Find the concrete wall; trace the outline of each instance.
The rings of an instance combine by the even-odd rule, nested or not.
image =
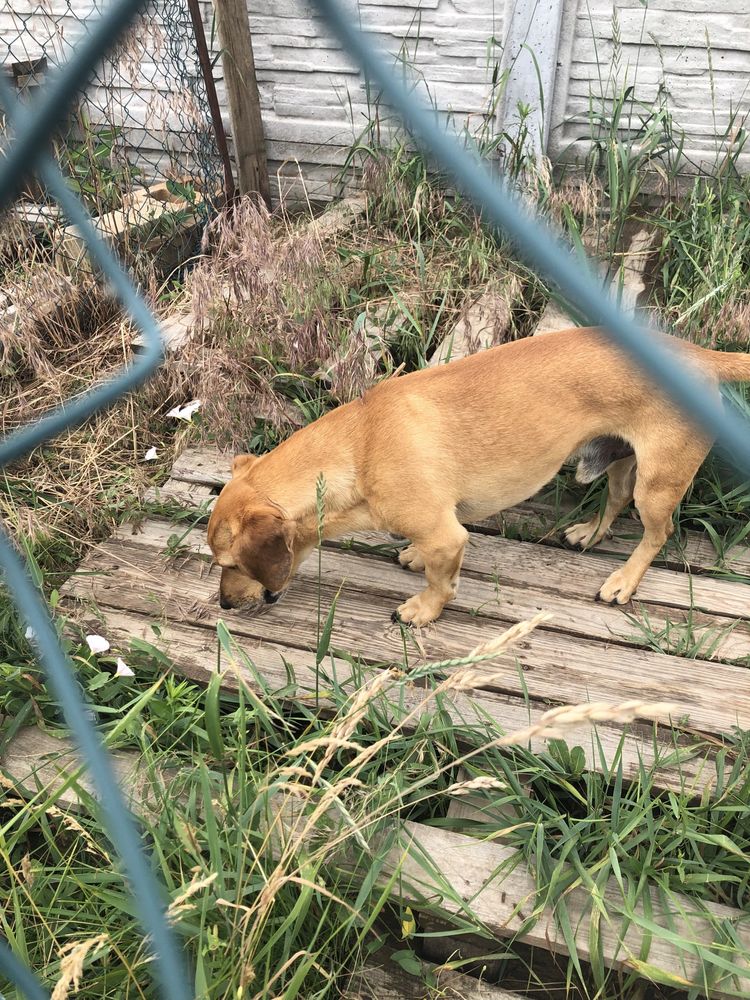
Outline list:
[[[733,112],[740,116],[750,110],[750,15],[747,0],[651,0],[647,7],[636,0],[524,0],[342,0],[347,10],[388,52],[394,64],[408,64],[422,94],[459,128],[500,130],[501,122],[513,123],[519,101],[531,107],[531,131],[536,143],[541,130],[552,158],[581,158],[588,146],[590,108],[607,111],[613,94],[637,80],[637,98],[650,103],[662,95],[687,135],[687,167],[710,164],[715,157],[716,137],[727,129]],[[355,66],[332,39],[307,0],[248,0],[273,185],[285,196],[329,197],[336,191],[336,178],[350,149],[376,115],[375,94],[369,94]],[[108,118],[120,116],[142,161],[160,169],[195,140],[190,131],[206,109],[184,107],[184,96],[175,95],[162,71],[157,41],[141,44],[142,73],[133,85],[121,74],[105,103]],[[0,0],[0,63],[37,56],[43,48],[57,58],[80,36],[86,18],[103,0]],[[503,73],[509,78],[505,99],[493,105]],[[187,43],[181,57],[189,72],[198,72]],[[219,63],[217,84],[222,107],[227,108]],[[203,11],[210,36],[211,0],[204,0]],[[545,84],[544,114],[539,99],[539,75]],[[750,150],[741,156],[741,167],[750,168]],[[387,131],[387,110],[380,109],[380,125]]]
[[[306,190],[311,197],[325,196],[335,189],[332,180],[345,161],[349,148],[365,134],[369,122],[378,114],[374,92],[370,93],[352,61],[343,53],[306,0],[249,0],[251,30],[271,169],[284,193],[299,189],[299,171],[304,175]],[[419,93],[441,111],[451,115],[456,127],[479,131],[493,96],[493,75],[503,53],[495,40],[504,38],[504,4],[490,0],[345,0],[344,6],[389,54],[394,65],[406,63],[413,67]],[[380,109],[382,128],[388,129],[388,110]]]
[[[565,0],[552,112],[554,127],[547,150],[553,158],[581,158],[589,146],[591,98],[595,112],[610,109],[612,95],[636,82],[636,98],[647,103],[663,101],[672,112],[676,126],[685,132],[685,169],[711,168],[717,156],[717,138],[735,132],[750,109],[750,0],[651,0],[646,7],[638,0]],[[750,171],[750,145],[738,160],[741,170]],[[639,108],[634,105],[633,126],[638,126]]]

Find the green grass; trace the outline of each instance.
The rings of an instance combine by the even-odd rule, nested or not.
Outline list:
[[[710,768],[717,776],[714,797],[659,790],[656,767],[679,760],[679,747],[626,784],[619,757],[601,775],[585,771],[583,751],[555,740],[546,755],[492,747],[493,726],[451,722],[446,713],[450,693],[437,694],[421,719],[408,718],[399,693],[411,679],[394,675],[382,690],[363,700],[359,673],[342,686],[330,651],[321,657],[321,686],[331,701],[331,715],[320,717],[289,701],[294,683],[275,693],[256,675],[256,691],[221,692],[214,681],[207,690],[173,675],[158,648],[136,640],[126,656],[136,678],[114,678],[110,662],[68,639],[80,683],[109,747],[136,751],[153,803],[143,820],[156,871],[173,901],[195,886],[173,922],[195,973],[196,994],[207,997],[337,997],[343,974],[385,945],[418,952],[425,919],[435,906],[413,907],[416,927],[401,941],[405,911],[386,859],[399,840],[399,820],[409,819],[444,829],[455,826],[447,814],[451,786],[463,780],[460,763],[474,776],[494,779],[496,790],[484,794],[488,822],[458,823],[458,832],[494,838],[499,830],[492,811],[517,815],[503,837],[536,872],[539,896],[525,905],[530,926],[544,905],[555,905],[561,928],[566,926],[566,894],[573,885],[600,886],[610,877],[622,886],[622,899],[605,918],[643,921],[638,904],[685,893],[700,911],[702,900],[746,906],[750,849],[748,742],[745,736],[729,737]],[[67,945],[105,934],[84,963],[83,997],[153,996],[147,958],[129,894],[89,796],[73,822],[55,810],[55,796],[41,792],[26,805],[6,800],[0,807],[0,927],[17,950],[51,987],[59,972],[59,951]],[[583,963],[574,949],[568,964],[569,996],[638,997],[635,974],[621,978],[597,960]],[[15,714],[28,702],[53,732],[61,725],[56,709],[42,687],[2,666],[2,708]],[[511,940],[486,947],[518,974],[529,956]],[[295,820],[300,842],[282,848],[272,821],[284,808]],[[253,667],[220,626],[221,664]],[[469,901],[456,929],[483,931]],[[707,976],[722,970],[721,950],[706,954]],[[434,687],[442,672],[433,668],[418,671]],[[599,947],[596,921],[591,930],[595,957]]]
[[[710,660],[715,659],[724,639],[736,628],[736,621],[724,626],[707,626],[703,623],[696,622],[696,616],[692,608],[687,611],[683,619],[674,621],[667,619],[659,624],[652,622],[648,609],[641,607],[637,615],[626,615],[633,626],[633,641],[644,643],[654,651],[685,658]]]

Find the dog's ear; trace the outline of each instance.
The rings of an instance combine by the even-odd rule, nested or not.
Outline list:
[[[271,511],[254,511],[243,517],[238,555],[238,562],[244,571],[254,579],[258,580],[270,591],[275,593],[282,590],[287,581],[292,568],[293,554],[292,544],[295,532],[295,524]]]
[[[232,476],[235,477],[246,471],[258,460],[256,456],[248,454],[234,456],[231,469]]]

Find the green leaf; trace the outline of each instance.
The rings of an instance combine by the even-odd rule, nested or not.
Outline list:
[[[225,752],[224,742],[222,734],[219,701],[221,681],[222,675],[217,671],[211,678],[205,696],[204,719],[210,750],[217,761],[223,760]]]
[[[225,623],[221,619],[216,622],[216,631],[220,646],[227,655],[232,656],[232,637]]]
[[[333,600],[321,633],[316,652],[316,666],[319,666],[328,653],[330,647],[330,643],[336,608],[339,595],[337,592]]]
[[[422,975],[422,964],[419,958],[410,950],[402,950],[391,953],[391,959],[397,964],[406,972],[411,975],[418,976]]]

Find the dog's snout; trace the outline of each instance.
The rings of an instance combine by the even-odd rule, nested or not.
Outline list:
[[[277,602],[281,596],[281,592],[272,592],[267,589],[264,589],[263,596],[266,604],[273,604]]]
[[[220,607],[224,610],[229,610],[233,608],[232,603],[228,601],[225,597],[220,595],[219,604],[220,602]]]

